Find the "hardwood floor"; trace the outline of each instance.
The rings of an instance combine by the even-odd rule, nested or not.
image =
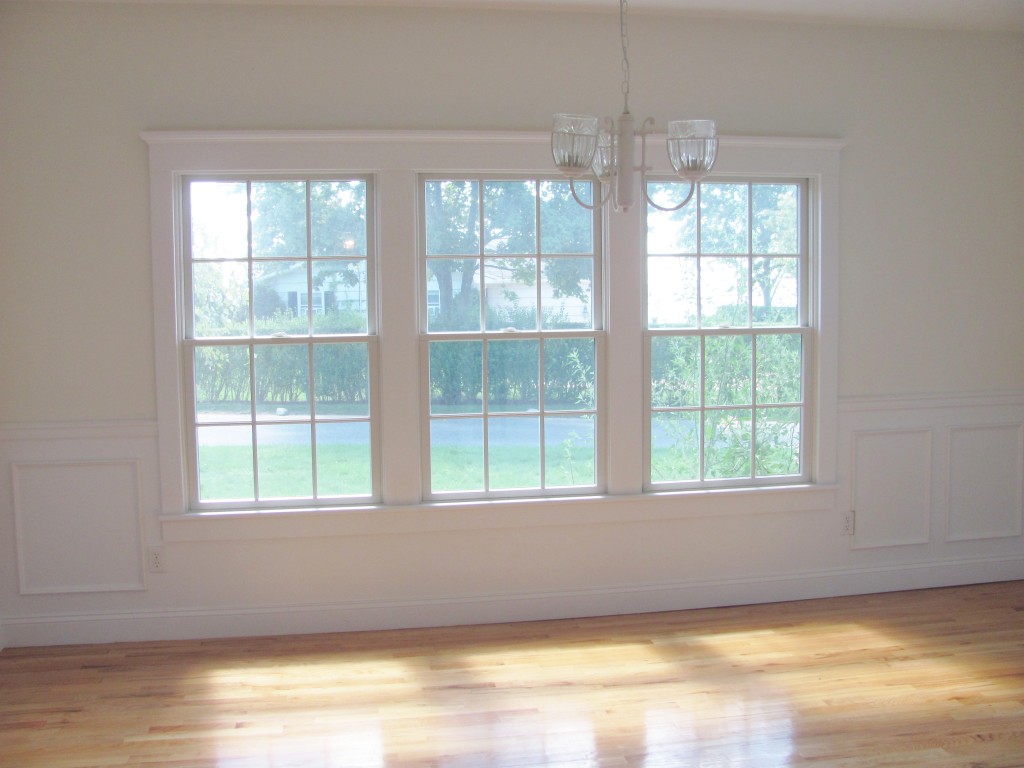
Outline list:
[[[137,765],[183,768],[426,768],[648,768],[814,766],[1024,767],[1024,581],[988,585],[734,608],[475,627],[204,641],[136,643],[7,650],[0,653],[0,764],[6,768],[72,768]]]

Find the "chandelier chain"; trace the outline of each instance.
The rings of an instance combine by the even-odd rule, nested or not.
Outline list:
[[[624,99],[624,113],[629,114],[630,74],[630,67],[628,55],[628,44],[627,8],[628,4],[627,0],[620,0],[620,33],[622,52],[622,70],[623,74],[622,91]]]
[[[713,168],[717,154],[718,142],[714,120],[671,120],[667,126],[666,147],[669,161],[677,176],[689,184],[689,190],[682,201],[672,206],[663,206],[651,199],[647,189],[647,175],[654,167],[647,164],[647,138],[654,126],[654,117],[646,117],[638,128],[630,111],[630,74],[628,20],[629,0],[619,0],[623,111],[617,118],[605,117],[603,121],[591,115],[555,114],[551,137],[551,150],[555,164],[569,180],[570,191],[577,204],[589,210],[596,210],[610,202],[616,211],[628,212],[636,199],[637,174],[642,203],[667,212],[679,210],[691,201],[697,185]],[[580,199],[573,183],[579,179],[588,179],[588,184],[598,183],[601,193],[590,202]],[[639,139],[639,164],[635,164],[636,139]]]

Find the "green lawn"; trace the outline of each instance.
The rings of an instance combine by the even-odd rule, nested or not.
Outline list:
[[[208,446],[200,449],[200,496],[203,501],[254,499],[252,452],[248,446]],[[317,454],[318,497],[369,495],[372,488],[369,450],[365,444],[332,444],[319,447]],[[260,450],[260,494],[262,498],[309,498],[313,496],[311,455],[308,449],[285,446],[267,446]],[[431,472],[432,488],[436,491],[483,490],[483,458],[481,449],[448,445],[435,447]],[[527,447],[501,447],[491,452],[490,485],[492,489],[540,488],[540,450]],[[546,485],[551,488],[593,484],[594,476],[594,451],[562,445],[549,450],[546,457]]]
[[[200,496],[203,501],[254,498],[252,451],[248,446],[208,446],[200,449]],[[370,457],[368,446],[364,444],[332,444],[321,446],[317,452],[319,496],[368,495],[372,490]],[[260,486],[262,498],[308,498],[313,495],[311,451],[307,448],[282,445],[263,447],[260,452]]]

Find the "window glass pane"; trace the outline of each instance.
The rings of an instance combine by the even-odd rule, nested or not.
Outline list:
[[[648,328],[695,328],[698,324],[698,259],[694,257],[652,257],[647,259]]]
[[[450,418],[430,420],[430,431],[431,491],[479,491],[484,489],[483,437],[483,418]]]
[[[798,274],[799,262],[798,258],[753,258],[752,263],[752,290],[753,318],[755,325],[784,325],[795,326],[799,324],[799,278]]]
[[[704,437],[705,465],[705,478],[710,479],[748,478],[751,474],[752,411],[748,409],[705,410]]]
[[[803,409],[794,408],[766,408],[757,410],[756,468],[758,476],[796,475],[801,472],[800,459],[801,415]]]
[[[425,181],[425,204],[426,252],[427,256],[442,255],[476,255],[480,253],[479,184],[474,181],[448,180]]]
[[[651,426],[651,481],[656,483],[661,482],[681,482],[698,480],[700,472],[700,411],[668,411],[652,413]]]
[[[427,259],[427,285],[428,323],[429,331],[477,331],[481,330],[479,274],[480,259]],[[431,308],[431,291],[437,291],[437,309]]]
[[[368,324],[367,277],[367,265],[365,260],[322,260],[313,263],[313,281],[315,301],[313,311],[313,332],[317,334],[366,333]]]
[[[281,182],[254,182],[251,186],[252,256],[257,257],[276,257],[303,258],[307,257],[306,186],[303,181],[285,181]]]
[[[534,254],[536,250],[536,183],[532,181],[489,181],[484,183],[484,252],[488,254]]]
[[[427,332],[464,333],[466,340],[429,342],[431,492],[488,492],[552,487],[545,473],[551,467],[558,487],[595,484],[594,415],[596,404],[595,339],[557,338],[557,331],[595,328],[594,213],[578,205],[565,181],[483,179],[479,181],[424,180],[426,238],[421,255],[425,262],[423,296],[427,312]],[[579,422],[583,437],[544,433],[551,412],[569,412],[568,422]],[[582,181],[579,195],[590,195],[592,185]],[[540,330],[553,339],[523,338]],[[488,339],[484,331],[504,333]],[[480,415],[480,420],[465,418],[466,414]]]
[[[701,225],[700,230],[701,252],[705,254],[748,254],[748,184],[728,183],[703,183],[701,187],[700,206]]]
[[[750,324],[748,289],[748,272],[749,260],[745,258],[705,257],[700,260],[700,279],[702,324],[706,327],[744,327]]]
[[[258,425],[257,430],[259,493],[261,499],[294,498],[307,498],[313,496],[311,429],[308,424]]]
[[[695,336],[683,336],[681,337],[652,337],[651,342],[651,403],[653,407],[683,407],[700,405],[700,338]]]
[[[540,426],[540,416],[519,416],[515,417],[495,417],[488,420],[489,487],[493,490],[539,488],[541,475]]]
[[[589,254],[593,252],[593,213],[577,203],[572,196],[569,183],[562,181],[541,181],[540,186],[541,239],[541,252],[545,254]],[[585,203],[592,204],[592,185],[588,182],[575,182],[576,193]]]
[[[331,257],[361,255],[367,255],[366,228],[366,182],[361,180],[315,181],[310,183],[310,208],[312,255],[316,257]]]
[[[337,423],[316,423],[317,494],[320,498],[372,494],[372,475],[370,425],[368,421]]]
[[[368,347],[366,343],[314,344],[314,390],[316,398],[316,414],[318,419],[329,419],[347,417],[369,417],[369,370]]]
[[[248,212],[247,185],[243,182],[226,182],[194,181],[189,184],[191,255],[192,259],[244,259],[248,257]]]
[[[795,184],[753,184],[752,189],[752,249],[755,254],[799,254],[799,186]]]
[[[560,415],[546,416],[544,420],[545,460],[545,487],[591,486],[596,482],[595,468],[596,464],[595,429],[595,419],[593,415]]]
[[[705,406],[748,405],[752,403],[752,338],[748,335],[726,335],[705,338],[704,372]]]
[[[687,329],[687,335],[650,337],[650,484],[728,480],[750,481],[756,477],[801,475],[799,434],[804,414],[803,336],[799,333],[757,333],[733,333],[731,329],[799,328],[805,321],[802,267],[807,256],[801,217],[801,183],[708,182],[700,185],[698,201],[675,212],[664,212],[647,205],[646,263],[648,329]],[[686,184],[649,183],[648,192],[660,206],[673,206],[685,196]]]
[[[510,257],[498,259],[486,259],[484,265],[484,275],[487,330],[536,330],[537,326],[537,260],[533,257]]]
[[[192,264],[193,338],[204,338],[249,335],[249,307],[248,270],[246,262],[197,262]]]
[[[542,313],[542,324],[545,329],[588,329],[594,327],[593,306],[593,258],[556,257],[541,259],[542,280],[541,289]]]
[[[249,363],[249,347],[240,345],[200,347],[194,349],[194,374],[196,417],[197,422],[248,421],[251,417],[251,405]]]
[[[257,418],[290,420],[299,419],[308,419],[310,415],[309,398],[309,372],[308,347],[304,344],[264,344],[257,347],[254,355],[255,363],[255,386]]]
[[[192,479],[199,502],[249,502],[270,499],[373,495],[369,389],[370,365],[368,343],[314,342],[310,334],[366,334],[370,328],[367,214],[369,183],[363,179],[309,181],[295,179],[278,181],[189,182],[190,234],[195,249],[187,275],[192,307],[192,336],[197,339],[256,336],[254,343],[225,345],[198,341],[187,354],[192,355],[198,477]],[[314,473],[314,434],[323,453],[315,455],[318,473]],[[313,395],[318,432],[313,433]]]
[[[482,413],[482,341],[441,341],[429,343],[430,414]]]
[[[567,411],[590,410],[595,409],[595,341],[591,338],[570,338],[566,339],[547,339],[544,343],[544,407],[546,411]]]
[[[522,412],[539,410],[539,341],[535,339],[526,340],[492,341],[487,346],[488,411],[493,412]]]
[[[254,500],[252,428],[247,426],[201,426],[196,431],[199,474],[199,501]]]
[[[307,335],[309,331],[309,281],[307,261],[283,261],[253,261],[253,275],[255,330],[257,336],[267,336],[276,334]],[[314,297],[314,308],[318,301]]]
[[[756,337],[757,402],[762,405],[771,404],[797,403],[802,401],[801,385],[802,379],[802,337],[797,334],[761,334]]]
[[[691,202],[677,211],[666,212],[647,205],[647,254],[697,254],[697,216],[696,207]],[[673,207],[683,200],[689,192],[689,183],[671,182],[651,182],[647,184],[649,196],[661,207]]]

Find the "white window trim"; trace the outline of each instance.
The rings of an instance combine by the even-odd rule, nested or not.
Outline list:
[[[640,207],[607,216],[603,299],[607,332],[603,391],[615,395],[604,411],[606,456],[605,493],[594,497],[516,499],[442,503],[421,501],[421,441],[408,439],[408,424],[421,424],[419,377],[408,375],[408,361],[419,359],[419,307],[407,297],[417,296],[415,216],[392,218],[389,210],[415,211],[420,173],[550,173],[549,135],[542,133],[442,132],[145,132],[141,137],[149,145],[158,437],[163,531],[167,539],[234,538],[556,525],[829,508],[835,495],[838,380],[838,213],[841,140],[721,137],[716,176],[799,176],[809,179],[812,211],[811,316],[817,352],[810,369],[815,441],[808,449],[812,482],[795,486],[643,493],[643,343],[641,277]],[[380,261],[377,285],[380,307],[381,501],[378,505],[287,512],[188,513],[181,362],[178,347],[181,330],[181,238],[175,223],[180,215],[180,177],[204,173],[315,173],[327,170],[376,175]],[[669,172],[667,158],[651,151],[655,172]]]

